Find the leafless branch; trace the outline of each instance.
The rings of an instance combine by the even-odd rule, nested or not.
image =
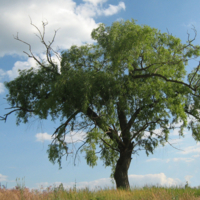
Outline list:
[[[29,53],[23,51],[28,57],[32,58],[42,67],[57,74],[60,74],[57,71],[56,65],[55,64],[52,60],[51,51],[54,53],[59,60],[60,61],[61,61],[61,57],[59,55],[56,51],[52,49],[51,45],[52,45],[55,39],[56,35],[56,34],[58,30],[55,30],[55,32],[51,42],[47,45],[44,39],[45,33],[45,26],[49,23],[47,22],[42,22],[43,30],[43,32],[41,32],[39,28],[34,24],[33,25],[32,21],[30,17],[30,24],[34,27],[35,27],[39,34],[40,35],[36,34],[36,35],[40,40],[43,45],[45,46],[46,50],[46,57],[47,61],[53,68],[53,70],[46,66],[41,62],[36,57],[33,53],[30,44],[24,41],[19,38],[18,34],[18,32],[16,36],[14,36],[14,39],[19,41],[25,44],[29,47]]]

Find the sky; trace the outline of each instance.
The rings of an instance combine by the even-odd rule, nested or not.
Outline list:
[[[10,81],[17,77],[19,69],[28,69],[32,67],[37,67],[35,61],[27,56],[23,51],[29,52],[28,46],[14,39],[18,35],[19,38],[29,43],[35,56],[44,58],[44,48],[36,35],[37,31],[30,23],[30,19],[40,30],[42,27],[42,21],[47,22],[45,38],[47,42],[51,40],[56,30],[58,30],[56,36],[53,46],[55,50],[66,50],[71,46],[94,42],[91,38],[90,34],[93,29],[98,27],[98,23],[103,23],[109,26],[115,21],[136,19],[138,25],[148,25],[178,37],[185,43],[189,33],[192,38],[194,36],[193,25],[197,31],[197,36],[194,44],[200,44],[200,20],[199,13],[200,1],[196,0],[170,0],[166,1],[156,0],[121,0],[47,0],[14,0],[0,0],[0,96],[0,117],[9,111],[9,106],[6,101],[5,97],[8,92],[4,85],[4,81]],[[57,186],[62,182],[65,188],[73,187],[76,183],[76,188],[83,188],[88,187],[91,189],[109,187],[115,187],[110,180],[111,167],[104,168],[102,160],[98,160],[98,165],[93,168],[88,166],[83,154],[79,154],[74,167],[74,159],[69,155],[68,159],[63,158],[62,169],[59,170],[58,164],[53,165],[48,159],[47,150],[48,145],[52,140],[51,136],[59,124],[48,119],[41,121],[34,118],[27,124],[16,125],[15,113],[8,117],[6,123],[0,120],[0,183],[8,188],[13,188],[17,184],[15,179],[20,178],[19,183],[23,184],[27,187],[32,189],[45,188],[51,185]],[[145,152],[141,151],[134,155],[129,170],[129,180],[131,187],[142,187],[146,185],[177,186],[184,186],[187,180],[190,186],[195,187],[200,186],[200,173],[199,169],[200,163],[200,143],[196,143],[188,130],[184,130],[185,138],[179,137],[178,130],[170,131],[170,141],[178,150],[167,144],[163,147],[159,146],[152,155],[146,156]],[[200,59],[193,60],[186,66],[188,71],[197,66]],[[67,141],[81,139],[83,135],[75,135],[68,136]],[[79,144],[73,147],[75,152]]]

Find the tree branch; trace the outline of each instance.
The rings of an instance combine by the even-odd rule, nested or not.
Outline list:
[[[74,162],[74,166],[76,166],[76,163],[75,163],[78,151],[87,143],[87,139],[77,150],[75,154]]]
[[[117,104],[117,109],[118,117],[120,124],[120,125],[121,130],[124,130],[125,129],[127,125],[127,121],[126,116],[124,112],[120,107],[119,102]]]
[[[196,92],[196,89],[198,88],[194,88],[192,87],[188,84],[184,82],[175,80],[168,79],[164,76],[159,74],[145,74],[143,75],[132,75],[132,78],[136,78],[134,79],[141,78],[148,78],[153,77],[153,76],[162,78],[166,81],[168,82],[172,82],[184,85],[191,89],[191,90]],[[198,95],[192,94],[194,95],[198,97],[200,96]]]
[[[13,112],[22,110],[28,112],[34,112],[34,110],[31,110],[20,107],[12,107],[8,108],[5,109],[15,109],[9,112],[10,113],[5,114],[5,117],[0,116],[1,119],[0,120],[4,120],[6,122],[8,115],[12,114]]]
[[[52,72],[60,75],[57,71],[56,67],[51,58],[51,54],[50,51],[52,50],[58,58],[58,56],[59,54],[52,49],[51,46],[54,41],[56,34],[58,30],[55,31],[53,38],[51,42],[50,41],[48,46],[44,40],[45,32],[45,26],[49,23],[42,22],[43,28],[43,33],[41,33],[41,32],[37,26],[33,24],[31,18],[30,19],[30,24],[36,28],[39,33],[39,35],[36,34],[36,36],[40,39],[42,44],[44,44],[44,45],[46,49],[46,57],[48,62],[53,68],[53,70],[41,63],[35,56],[32,51],[31,46],[30,44],[20,39],[19,40],[18,34],[17,32],[17,36],[14,36],[14,40],[15,39],[25,44],[29,47],[29,50],[30,54],[24,51],[23,51],[28,57],[32,58],[42,67]],[[61,59],[60,57],[59,61]]]
[[[140,107],[141,108],[138,108],[132,116],[128,123],[127,122],[127,126],[124,128],[130,130],[131,127],[138,115],[143,108],[146,107],[152,108],[153,106],[154,105],[158,103],[160,101],[156,101],[155,99],[154,103]]]
[[[115,139],[117,143],[123,145],[124,147],[124,144],[118,136],[118,133],[114,132],[116,131],[114,130],[110,127],[109,126],[105,127],[105,124],[107,124],[103,121],[102,120],[92,109],[88,107],[86,114],[96,125],[108,135],[110,139],[114,141]]]
[[[112,149],[116,151],[121,152],[119,150],[114,148],[104,140],[101,138],[100,138],[102,141]]]
[[[78,110],[72,114],[67,120],[66,122],[58,127],[53,134],[52,137],[58,132],[60,128],[64,126],[65,128],[71,120],[73,118],[81,111],[79,110]],[[61,135],[57,135],[53,140],[52,142],[54,142],[55,139],[59,139],[57,138]]]

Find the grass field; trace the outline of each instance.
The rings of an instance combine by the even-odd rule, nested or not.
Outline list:
[[[62,184],[57,187],[48,187],[45,191],[41,189],[42,190],[30,190],[23,185],[18,184],[14,189],[7,189],[4,187],[0,187],[0,200],[67,200],[65,199],[74,200],[195,200],[200,199],[200,187],[196,188],[191,188],[186,185],[186,188],[177,187],[169,188],[153,186],[149,187],[144,187],[139,189],[133,188],[127,191],[123,190],[107,189],[100,189],[96,191],[91,191],[87,188],[85,189],[77,190],[76,187],[68,190],[64,189]]]

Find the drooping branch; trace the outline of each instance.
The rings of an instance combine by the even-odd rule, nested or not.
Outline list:
[[[183,150],[173,146],[173,144],[172,144],[167,140],[165,140],[169,145],[175,149],[182,151],[185,151]],[[163,139],[163,137],[156,133],[152,133],[154,134],[158,136],[158,137],[162,137]]]
[[[77,150],[75,154],[74,162],[74,166],[76,166],[76,163],[75,163],[78,152],[87,142],[87,139]]]
[[[66,127],[69,123],[80,111],[81,110],[78,110],[72,114],[66,121],[66,122],[58,127],[53,134],[52,137],[57,134],[61,127],[62,129],[62,127],[66,128]],[[57,140],[60,136],[61,135],[56,135],[58,136],[55,136],[54,140],[52,141],[53,143],[56,138]]]

